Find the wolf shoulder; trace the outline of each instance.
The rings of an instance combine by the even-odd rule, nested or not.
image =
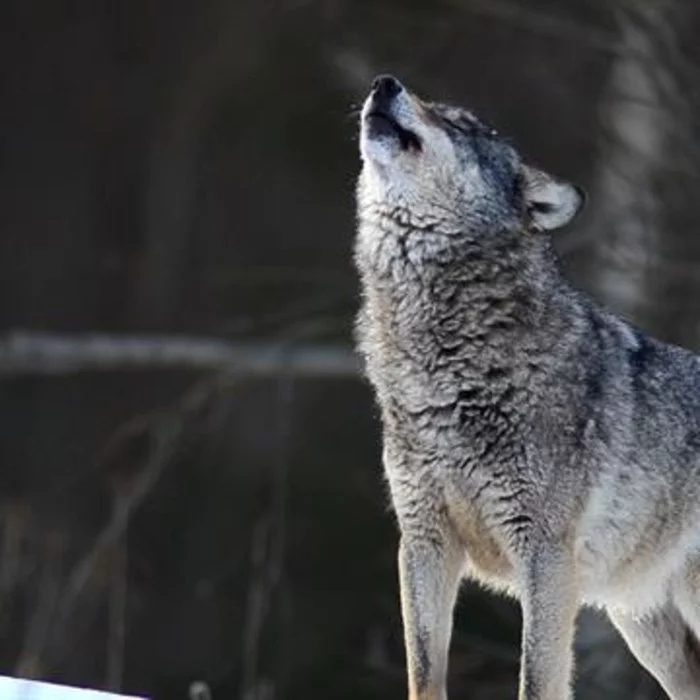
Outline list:
[[[594,333],[606,333],[601,328],[607,326],[608,339],[600,339],[599,377],[601,396],[605,396],[607,387],[613,389],[607,397],[613,410],[617,409],[623,425],[629,421],[638,445],[647,449],[657,446],[693,452],[700,458],[700,356],[684,348],[664,342],[636,328],[607,312],[599,312],[600,326]]]

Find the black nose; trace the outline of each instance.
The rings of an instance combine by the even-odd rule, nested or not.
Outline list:
[[[403,88],[401,84],[397,79],[390,75],[377,75],[372,84],[372,89],[377,100],[385,101],[389,101],[401,92]]]

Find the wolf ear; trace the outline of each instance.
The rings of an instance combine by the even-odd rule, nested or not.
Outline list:
[[[558,180],[540,170],[523,164],[521,171],[525,207],[532,226],[538,231],[549,231],[557,229],[571,222],[583,207],[586,198],[585,193],[581,188],[566,182]]]

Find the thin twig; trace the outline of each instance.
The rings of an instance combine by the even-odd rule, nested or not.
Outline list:
[[[271,499],[268,508],[258,521],[253,533],[251,551],[251,574],[248,595],[247,613],[243,639],[243,669],[240,697],[244,700],[260,700],[270,688],[270,683],[262,683],[259,677],[260,649],[265,623],[270,611],[275,593],[279,594],[279,587],[283,576],[286,554],[286,530],[288,486],[290,458],[289,449],[293,400],[293,377],[284,375],[280,380],[277,410],[277,458],[273,478]],[[286,347],[291,351],[293,342]]]
[[[111,580],[108,612],[109,626],[107,657],[107,689],[116,692],[121,692],[122,688],[124,668],[127,604],[128,578],[128,555],[127,538],[123,537],[121,541],[115,544],[111,558]],[[121,500],[125,496],[117,495],[117,501]]]
[[[64,546],[62,538],[57,535],[49,534],[45,547],[42,570],[36,602],[32,607],[24,642],[24,647],[15,668],[15,675],[30,678],[40,678],[45,672],[45,652],[51,624],[58,599],[60,587],[60,571]]]
[[[461,9],[471,13],[499,20],[526,31],[560,41],[572,42],[576,45],[607,53],[617,53],[619,48],[612,33],[601,29],[546,12],[530,9],[526,4],[507,0],[446,0],[447,4],[457,9]]]
[[[0,562],[0,611],[4,610],[8,602],[5,596],[10,596],[17,585],[21,566],[23,545],[27,534],[29,517],[29,510],[26,504],[18,499],[8,501],[3,505],[2,510],[3,517],[2,544]]]

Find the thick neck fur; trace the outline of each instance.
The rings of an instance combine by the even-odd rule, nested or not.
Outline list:
[[[473,234],[468,231],[442,231],[435,227],[406,226],[386,217],[369,216],[361,219],[355,256],[362,276],[365,305],[359,333],[376,350],[399,353],[427,370],[458,365],[462,377],[514,370],[516,366],[533,361],[538,337],[551,336],[552,328],[562,323],[561,294],[554,294],[563,285],[549,240],[543,235],[516,229]]]

